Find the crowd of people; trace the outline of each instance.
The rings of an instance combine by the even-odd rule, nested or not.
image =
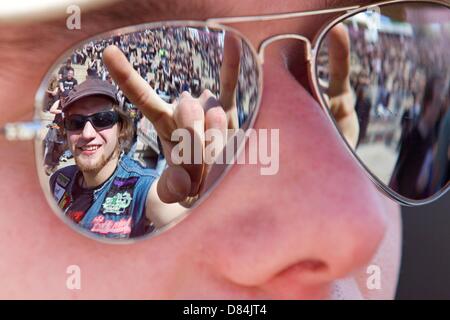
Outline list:
[[[86,44],[81,48],[75,50],[71,58],[72,62],[87,67],[87,77],[96,77],[106,80],[110,79],[108,72],[102,61],[102,52],[106,46],[113,44],[120,48],[135,69],[158,93],[161,97],[170,102],[175,99],[184,91],[190,91],[193,96],[201,95],[201,89],[208,89],[216,95],[219,90],[219,73],[223,52],[211,49],[224,39],[221,33],[208,31],[195,28],[170,28],[162,27],[155,29],[147,29],[143,31],[116,36],[98,41],[92,41]],[[223,47],[223,43],[219,46]]]

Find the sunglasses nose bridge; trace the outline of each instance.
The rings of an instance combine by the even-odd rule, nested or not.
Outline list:
[[[96,129],[93,123],[91,118],[88,118],[84,124],[81,132],[83,136],[90,136],[96,133]]]
[[[293,39],[301,41],[305,43],[305,58],[307,62],[311,62],[312,60],[313,55],[312,50],[312,45],[310,40],[304,36],[296,34],[282,34],[274,36],[273,36],[266,39],[261,43],[258,49],[258,57],[261,64],[265,63],[264,62],[264,52],[266,48],[266,47],[275,42],[281,40],[289,39]]]

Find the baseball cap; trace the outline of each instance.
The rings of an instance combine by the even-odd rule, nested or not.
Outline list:
[[[112,99],[115,103],[119,104],[119,101],[117,99],[117,91],[115,87],[110,83],[106,81],[99,79],[88,79],[73,88],[69,93],[66,98],[62,100],[62,112],[66,111],[73,103],[83,98],[91,96],[100,95],[108,97]]]

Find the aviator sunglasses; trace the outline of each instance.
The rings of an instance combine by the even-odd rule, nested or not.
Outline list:
[[[38,169],[44,167],[44,148],[47,125],[54,119],[49,110],[56,97],[48,93],[59,82],[64,81],[64,72],[59,73],[70,58],[78,83],[92,77],[110,81],[110,76],[102,60],[102,50],[111,44],[117,46],[140,75],[155,91],[161,100],[170,103],[176,101],[184,90],[197,97],[207,88],[217,97],[228,96],[227,103],[235,106],[236,125],[245,131],[252,128],[258,113],[262,95],[264,52],[269,45],[277,41],[288,40],[298,41],[303,44],[298,55],[305,57],[311,91],[347,149],[381,191],[401,205],[421,205],[436,200],[448,191],[450,175],[449,157],[450,99],[450,57],[448,53],[450,40],[450,20],[449,1],[430,0],[426,1],[386,1],[364,6],[352,6],[322,10],[239,17],[212,18],[205,21],[162,21],[127,27],[100,34],[76,44],[59,57],[44,77],[36,95],[36,109],[34,122],[7,124],[2,132],[11,140],[35,138]],[[252,42],[239,29],[239,25],[246,23],[265,24],[283,20],[306,19],[321,15],[327,21],[312,38],[294,32],[277,34]],[[98,129],[109,127],[119,120],[116,112],[102,112],[90,116],[72,115],[63,120],[66,130],[81,130],[88,120]],[[140,146],[161,154],[160,143],[153,124],[145,120],[134,122]],[[130,118],[135,119],[137,108],[122,94],[120,107],[129,112]],[[57,211],[44,174],[39,173],[46,196]],[[236,154],[243,150],[244,140],[237,148]],[[221,180],[222,174],[216,178],[215,185]],[[230,63],[237,58],[239,63]]]
[[[95,129],[99,130],[107,128],[112,126],[118,122],[119,117],[116,111],[106,111],[105,112],[101,112],[86,116],[78,114],[74,114],[64,117],[64,129],[71,131],[75,131],[82,130],[85,126],[88,121],[93,125]]]

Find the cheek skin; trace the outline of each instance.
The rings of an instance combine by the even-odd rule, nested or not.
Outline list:
[[[373,258],[369,264],[380,267],[381,275],[381,290],[369,290],[367,286],[367,269],[363,268],[355,273],[356,282],[362,293],[366,299],[393,299],[395,296],[401,261],[402,225],[400,206],[391,200],[386,198],[385,198],[384,203],[386,210],[387,226],[386,234]]]
[[[119,138],[119,128],[117,124],[113,127],[100,132],[100,136],[103,141],[107,144],[107,154],[109,154],[114,151],[115,148]]]

